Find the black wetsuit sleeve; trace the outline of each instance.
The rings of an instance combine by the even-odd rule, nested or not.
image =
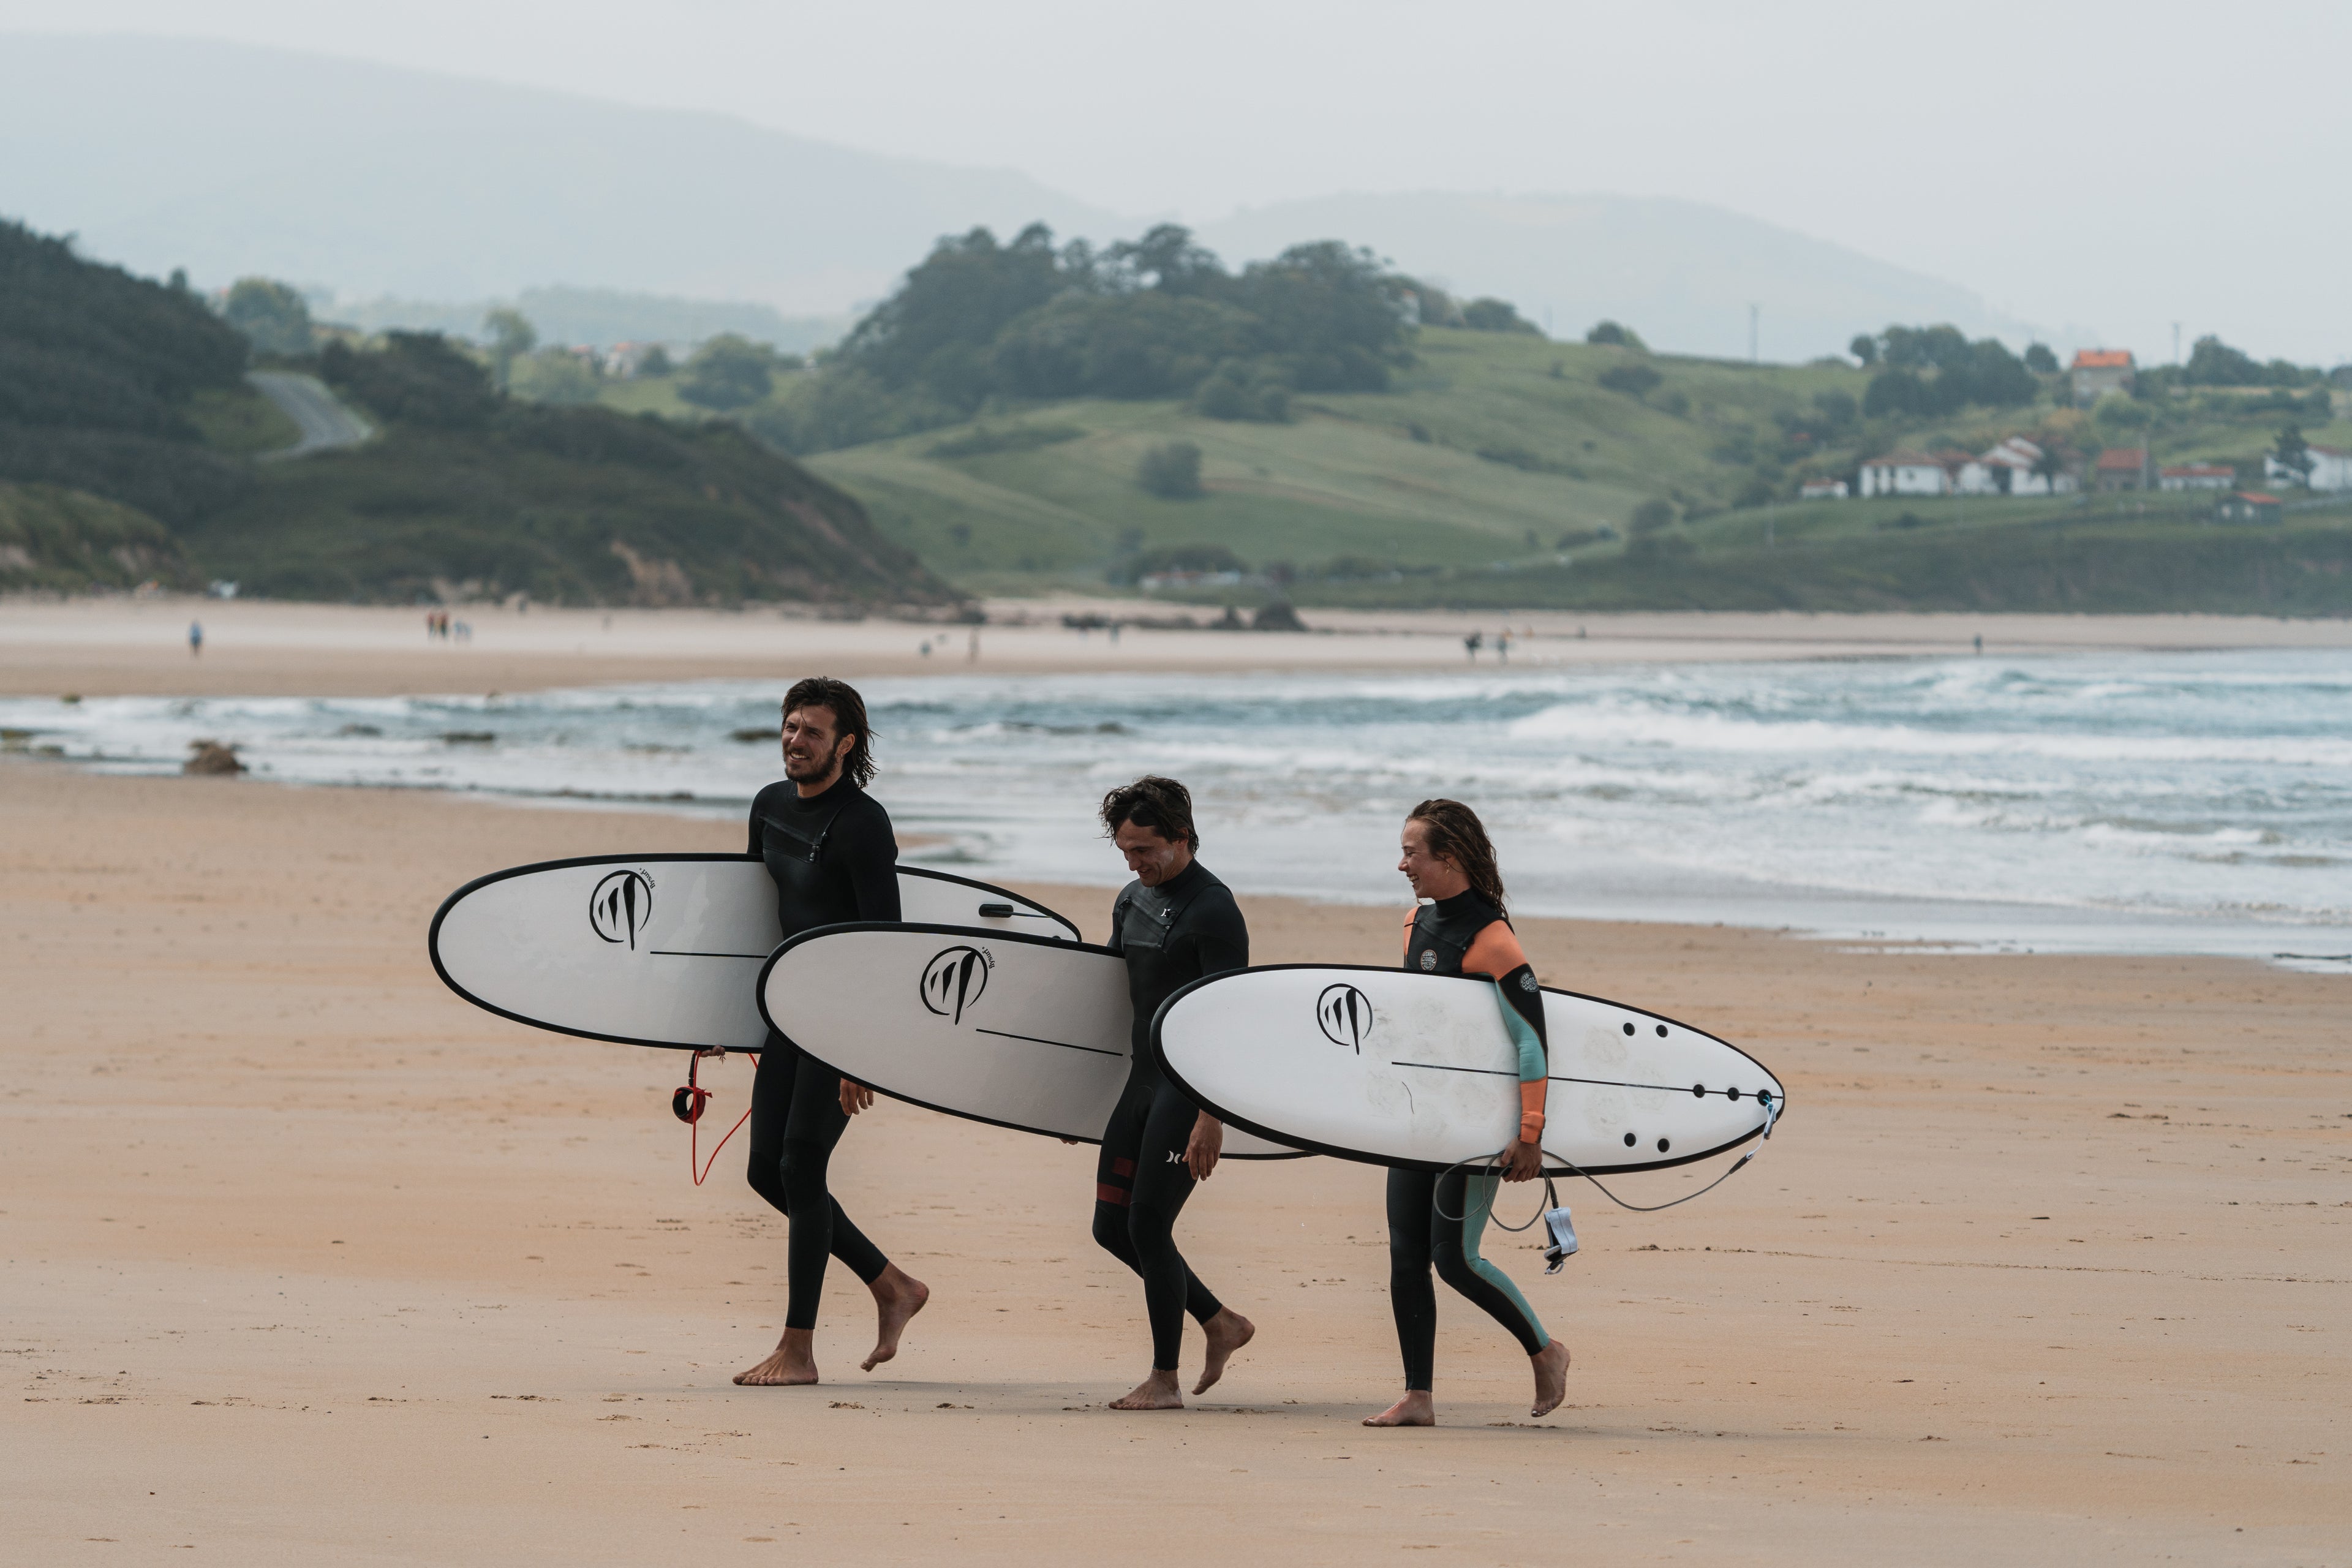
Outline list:
[[[845,819],[836,826],[826,848],[849,878],[858,921],[896,922],[902,918],[897,869],[897,844],[887,813],[877,805],[861,801],[859,808],[843,813]]]
[[[763,788],[755,797],[749,813],[749,836],[748,853],[754,858],[763,858],[764,848],[761,822],[762,818],[762,805],[767,795],[767,788]]]
[[[1549,1047],[1545,1011],[1541,990],[1530,965],[1523,963],[1498,980],[1498,988],[1505,1003],[1529,1026],[1548,1061]]]
[[[1123,889],[1115,900],[1110,918],[1110,930],[1106,946],[1111,952],[1124,956],[1123,926],[1129,897],[1127,890]]]

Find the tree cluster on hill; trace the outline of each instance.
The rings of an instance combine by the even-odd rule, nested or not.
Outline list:
[[[199,391],[236,387],[247,360],[247,341],[184,287],[168,287],[75,257],[69,241],[38,235],[21,225],[0,222],[0,479],[52,484],[118,500],[171,524],[239,494],[248,481],[243,466],[205,448],[185,409]]]
[[[2211,334],[2196,339],[2188,361],[2177,376],[2181,384],[2213,387],[2258,387],[2292,388],[2322,382],[2326,378],[2318,369],[2302,367],[2282,358],[2262,363]]]
[[[1941,416],[1969,406],[2004,407],[2032,404],[2042,390],[2040,383],[2023,362],[1996,339],[1987,338],[1971,342],[1955,327],[1947,324],[1919,328],[1890,325],[1876,340],[1856,339],[1856,356],[1884,366],[1869,384],[1862,406],[1866,416]]]
[[[311,352],[313,326],[307,300],[292,286],[265,278],[249,277],[238,279],[229,289],[223,307],[223,318],[247,338],[256,353],[278,356],[300,356]]]
[[[1033,225],[1004,244],[985,227],[942,240],[781,409],[756,410],[745,417],[766,437],[793,451],[824,450],[966,420],[994,400],[1191,397],[1211,417],[1282,420],[1292,392],[1383,390],[1393,369],[1411,362],[1411,328],[1403,310],[1411,282],[1386,270],[1371,253],[1332,241],[1301,245],[1234,273],[1181,226],[1167,224],[1098,250],[1080,240],[1057,247],[1045,225]]]

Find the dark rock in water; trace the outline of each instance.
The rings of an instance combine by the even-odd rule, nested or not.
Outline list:
[[[1256,612],[1252,622],[1253,629],[1260,631],[1303,632],[1308,630],[1293,606],[1286,602],[1276,601],[1262,607]]]
[[[341,725],[335,733],[340,737],[379,737],[383,733],[380,727],[370,724],[353,722]]]
[[[236,746],[204,738],[191,742],[191,755],[183,764],[183,774],[231,776],[246,773],[247,768],[237,758]]]
[[[493,731],[445,731],[440,738],[446,743],[453,745],[487,745],[495,743],[496,736]]]
[[[748,743],[758,743],[779,741],[781,732],[778,726],[740,728],[730,731],[730,738],[738,742]]]

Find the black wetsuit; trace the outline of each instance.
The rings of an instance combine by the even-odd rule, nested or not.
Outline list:
[[[1247,929],[1233,896],[1223,884],[1197,862],[1155,889],[1135,881],[1123,889],[1114,904],[1110,946],[1126,959],[1134,1016],[1130,1076],[1103,1134],[1098,1162],[1093,1233],[1097,1242],[1139,1273],[1144,1283],[1155,1370],[1176,1369],[1185,1313],[1204,1323],[1222,1309],[1218,1300],[1192,1272],[1172,1240],[1172,1227],[1195,1184],[1182,1158],[1200,1111],[1160,1075],[1150,1053],[1150,1026],[1160,1004],[1179,987],[1203,975],[1247,966]]]
[[[884,1254],[851,1222],[827,1191],[826,1164],[849,1120],[839,1105],[838,1079],[772,1029],[760,1059],[753,1089],[750,1132],[749,1182],[761,1195],[789,1217],[787,1328],[814,1330],[827,1256],[837,1257],[869,1285],[888,1265]],[[789,780],[771,784],[756,796],[750,816],[750,852],[761,857],[778,888],[780,918],[784,938],[824,925],[859,921],[895,921],[900,918],[895,837],[885,808],[845,777],[818,795],[803,799]]]
[[[1529,1356],[1544,1351],[1550,1338],[1512,1280],[1480,1255],[1479,1242],[1490,1216],[1500,1176],[1458,1169],[1444,1173],[1391,1167],[1387,1181],[1391,1301],[1408,1391],[1432,1391],[1437,1305],[1430,1268],[1514,1334]],[[1541,1086],[1546,1047],[1541,994],[1534,975],[1499,910],[1475,891],[1418,907],[1406,938],[1405,969],[1420,973],[1494,980],[1507,1025],[1519,1047],[1522,1080],[1531,1070]]]

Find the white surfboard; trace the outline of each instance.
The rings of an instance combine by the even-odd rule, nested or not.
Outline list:
[[[756,998],[761,968],[781,940],[776,887],[761,858],[745,854],[673,854],[570,859],[517,867],[478,879],[454,892],[434,917],[428,942],[435,970],[456,994],[488,1010],[534,1026],[594,1039],[677,1048],[758,1049],[768,1035]],[[1023,931],[1076,942],[1079,931],[1062,916],[1002,889],[941,872],[903,866],[897,872],[905,917],[989,933]]]
[[[771,959],[758,986],[761,1010],[796,1046],[842,1075],[909,1103],[1017,1130],[1097,1143],[1129,1073],[1132,1016],[1124,958],[1109,949],[1015,933],[982,934],[954,925],[858,923],[819,928],[787,941]],[[1300,1152],[1234,1129],[1224,1139],[1223,1156],[1241,1159],[1295,1158]]]
[[[1214,975],[1175,993],[1154,1019],[1153,1047],[1170,1080],[1226,1122],[1295,1146],[1357,1160],[1435,1170],[1491,1156],[1517,1139],[1520,1108],[1516,1056],[1492,982],[1349,965],[1276,965]],[[1780,1081],[1749,1056],[1710,1034],[1639,1008],[1549,988],[1544,994],[1550,1075],[1542,1148],[1550,1170],[1598,1173],[1664,1168],[1706,1158],[1759,1136],[1785,1100]]]

